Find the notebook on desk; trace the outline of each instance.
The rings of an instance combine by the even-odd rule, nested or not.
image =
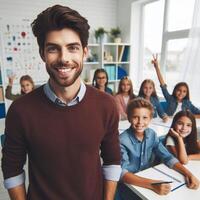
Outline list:
[[[173,182],[169,184],[172,186],[171,187],[171,191],[173,191],[181,187],[186,184],[185,179],[183,175],[179,173],[174,170],[169,168],[165,165],[164,164],[160,164],[160,165],[155,166],[146,170],[144,170],[140,172],[137,173],[137,175],[143,177],[152,179],[159,180],[163,182]]]

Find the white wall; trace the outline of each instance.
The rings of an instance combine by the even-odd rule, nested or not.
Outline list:
[[[71,7],[72,8],[76,10],[85,17],[87,18],[91,27],[91,31],[89,32],[93,33],[94,29],[98,28],[98,27],[102,26],[107,30],[111,30],[109,29],[117,26],[117,9],[118,1],[116,0],[56,0],[58,1],[52,0],[31,0],[33,1],[27,0],[0,0],[0,17],[3,17],[5,20],[5,16],[12,17],[14,21],[16,17],[28,18],[32,21],[40,12],[46,8],[55,4],[60,4]],[[91,36],[90,41],[90,42],[94,42],[92,37]]]
[[[117,18],[118,26],[121,28],[122,32],[122,37],[125,42],[130,42],[130,34],[131,18],[131,5],[134,0],[118,0],[118,9],[117,14],[118,12]]]

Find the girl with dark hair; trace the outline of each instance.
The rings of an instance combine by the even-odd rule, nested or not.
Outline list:
[[[164,111],[160,103],[155,89],[155,85],[153,81],[150,79],[145,79],[142,83],[140,87],[139,94],[138,96],[143,98],[147,100],[152,104],[154,108],[154,112],[153,117],[156,118],[158,114],[161,119],[165,122],[167,122],[168,118],[168,116]]]
[[[186,82],[179,82],[174,88],[172,95],[169,94],[166,83],[165,82],[160,71],[157,58],[157,54],[155,57],[153,54],[152,64],[154,65],[157,75],[158,79],[160,83],[163,94],[167,102],[167,107],[166,111],[169,116],[173,116],[174,115],[178,112],[182,110],[189,110],[198,117],[200,117],[200,109],[194,106],[190,100],[189,92],[189,88]]]
[[[174,116],[172,124],[169,132],[166,137],[166,145],[169,151],[175,155],[179,160],[182,164],[185,164],[190,160],[200,159],[200,142],[197,138],[197,131],[195,118],[193,114],[189,111],[180,111]]]
[[[136,97],[136,96],[133,92],[133,85],[131,79],[130,79],[126,76],[122,78],[119,83],[118,90],[117,95],[116,93],[115,99],[116,101],[119,114],[121,120],[127,120],[127,116],[126,111],[127,105],[130,100]]]
[[[102,69],[98,69],[95,71],[92,83],[93,86],[101,91],[106,92],[112,95],[113,95],[113,91],[107,86],[108,84],[108,75],[105,69],[101,68]]]
[[[6,89],[5,97],[10,100],[15,100],[20,97],[30,92],[35,88],[33,80],[29,75],[25,75],[20,78],[21,93],[19,94],[13,94],[12,91],[13,82],[15,77],[15,75],[8,77],[9,81],[9,83]]]

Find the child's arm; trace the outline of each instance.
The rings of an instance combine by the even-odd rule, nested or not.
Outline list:
[[[200,109],[193,105],[191,101],[189,101],[189,110],[194,114],[196,118],[199,118],[200,116]]]
[[[159,182],[161,182],[161,180],[157,180],[149,179],[141,177],[129,172],[127,172],[127,174],[126,172],[122,178],[122,180],[126,183],[131,184],[145,188],[153,190],[155,192],[160,195],[164,195],[168,194],[171,190],[171,188],[170,184],[164,184],[152,185],[152,183]]]
[[[174,169],[184,175],[186,179],[187,187],[191,189],[197,189],[199,186],[199,180],[187,169],[179,162],[177,163],[175,163],[173,167],[173,169]]]
[[[198,154],[192,154],[188,155],[188,159],[191,160],[200,160],[200,153],[196,153]]]
[[[161,85],[162,86],[166,85],[165,81],[164,81],[163,77],[159,68],[159,66],[157,58],[157,54],[155,55],[153,55],[153,57],[152,61],[151,61],[154,66],[154,68],[155,68],[158,79]]]
[[[170,130],[170,135],[175,137],[177,140],[177,146],[168,146],[168,148],[178,159],[182,164],[187,164],[188,162],[188,156],[186,150],[185,145],[183,141],[183,139],[180,135],[180,134],[176,132],[172,127]]]
[[[167,122],[169,119],[168,115],[165,113],[158,99],[157,99],[155,103],[156,109],[158,114],[161,119],[162,117],[163,122]]]

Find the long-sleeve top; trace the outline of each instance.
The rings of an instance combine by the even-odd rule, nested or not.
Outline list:
[[[166,114],[163,109],[160,103],[158,98],[151,96],[150,99],[151,104],[153,105],[154,111],[153,118],[156,118],[158,115],[160,118],[164,118],[162,117],[166,116]],[[141,97],[145,98],[142,96],[141,96]]]
[[[115,97],[116,102],[118,111],[120,118],[121,119],[127,119],[127,115],[126,111],[127,105],[125,102],[122,94],[117,94]]]
[[[22,94],[12,94],[12,86],[7,85],[9,86],[6,87],[5,96],[6,98],[13,101],[14,100],[15,100],[22,96]]]
[[[178,105],[178,103],[175,97],[169,94],[167,87],[167,85],[163,85],[165,86],[161,86],[162,92],[167,102],[167,107],[166,112],[169,116],[173,116],[175,112]],[[182,110],[189,110],[194,114],[200,114],[200,109],[199,109],[193,105],[191,101],[187,99],[183,99],[182,104]]]
[[[178,160],[170,153],[168,151],[163,145],[160,141],[156,134],[154,130],[147,128],[145,131],[143,140],[141,141],[137,139],[134,133],[134,131],[130,126],[130,128],[126,130],[121,134],[120,135],[120,142],[122,161],[121,159],[122,173],[121,178],[125,173],[130,172],[135,173],[139,171],[143,170],[152,166],[155,157],[158,158],[164,162],[164,163],[170,167],[173,167],[174,164],[178,162]]]
[[[95,199],[99,200],[103,198],[103,177],[99,153],[100,148],[104,166],[119,165],[120,161],[118,134],[118,116],[114,100],[111,96],[104,93],[100,93],[94,88],[87,86],[86,92],[81,102],[72,106],[59,106],[54,103],[44,94],[43,87],[37,89],[14,102],[9,109],[6,120],[6,138],[3,153],[2,166],[4,178],[6,179],[17,176],[23,173],[23,166],[25,162],[27,153],[28,153],[29,169],[29,186],[27,198],[31,200],[34,199],[40,200],[47,199],[70,199],[74,200],[83,199],[91,200]]]

